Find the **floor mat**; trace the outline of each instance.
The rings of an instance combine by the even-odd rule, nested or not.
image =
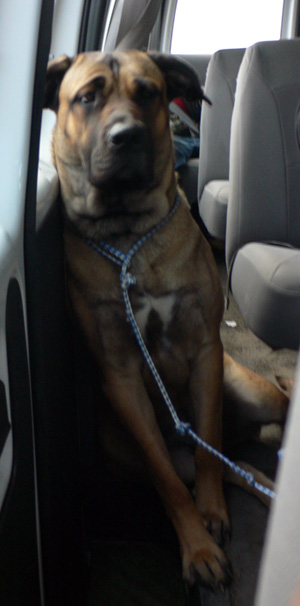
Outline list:
[[[231,539],[225,549],[226,554],[232,566],[233,576],[231,584],[223,593],[220,591],[214,594],[202,587],[195,588],[189,606],[253,606],[254,602],[260,564],[269,514],[269,509],[255,497],[250,495],[240,488],[230,486],[226,489],[225,494],[231,522]],[[270,476],[274,475],[276,464],[276,453],[269,447],[250,445],[246,449],[243,458],[255,465],[258,458],[260,463],[260,468]]]
[[[230,587],[223,592],[213,592],[198,586],[188,593],[182,580],[181,563],[177,540],[174,531],[154,490],[150,486],[142,491],[135,485],[113,482],[103,486],[106,503],[99,516],[98,539],[91,541],[91,579],[88,606],[253,606],[258,573],[269,510],[257,499],[239,488],[231,486],[226,486],[226,500],[228,505],[232,529],[231,541],[225,546],[225,552],[232,565],[233,577]],[[256,466],[272,477],[275,471],[277,460],[276,451],[270,447],[250,442],[240,447],[236,455]]]
[[[124,541],[118,542],[95,542],[92,549],[91,585],[88,606],[186,606],[187,602],[181,577],[181,564],[179,558],[162,546],[149,543]]]

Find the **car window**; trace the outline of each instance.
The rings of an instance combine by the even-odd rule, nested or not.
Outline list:
[[[51,149],[51,141],[52,131],[56,121],[54,113],[49,110],[44,110],[43,115],[40,142],[40,155],[38,175],[37,202],[37,229],[41,226],[58,193],[58,179],[57,174],[52,162]],[[67,54],[72,57],[77,52],[80,33],[81,19],[85,0],[56,0],[54,11],[50,57],[56,57],[62,54]],[[66,22],[69,24],[66,29]]]
[[[242,48],[247,47],[259,41],[268,40],[274,40],[280,38],[282,16],[284,0],[226,0],[211,0],[207,2],[196,0],[178,0],[175,16],[171,48],[171,53],[188,54],[211,54],[220,49],[231,48]]]

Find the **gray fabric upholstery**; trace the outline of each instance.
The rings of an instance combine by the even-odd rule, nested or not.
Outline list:
[[[228,268],[232,264],[232,260],[236,254],[232,267],[232,292],[238,303],[245,319],[255,333],[269,344],[278,347],[297,347],[299,342],[300,295],[299,291],[300,251],[289,251],[282,247],[252,245],[241,249],[245,243],[271,241],[288,243],[300,249],[300,124],[299,120],[300,102],[300,39],[255,44],[246,51],[238,76],[235,105],[232,120],[230,159],[230,190],[227,217],[226,246],[226,256]]]
[[[225,240],[225,232],[223,219],[224,213],[224,206],[219,207],[218,202],[209,213],[207,208],[208,198],[204,191],[209,182],[219,180],[228,180],[229,174],[229,149],[231,121],[236,84],[236,79],[240,64],[244,53],[244,49],[236,49],[232,50],[222,50],[215,53],[212,57],[208,67],[205,85],[205,93],[211,101],[212,105],[203,102],[201,118],[199,176],[198,187],[199,211],[201,217],[209,232],[216,237]],[[222,219],[217,215],[220,210]],[[209,224],[205,223],[209,216]]]
[[[231,279],[232,290],[239,307],[244,314],[248,325],[263,341],[275,348],[284,346],[293,349],[298,349],[300,338],[300,250],[259,243],[250,243],[241,248],[234,263]]]
[[[225,240],[227,208],[229,193],[229,180],[212,180],[207,183],[204,188],[201,199],[201,218],[210,235],[219,240]]]
[[[300,150],[299,146],[300,72],[300,39],[259,43],[247,49],[238,76],[235,105],[232,119],[230,165],[230,201],[227,220],[226,247],[227,262],[229,263],[234,253],[244,244],[251,241],[276,240],[290,243],[296,246],[300,246]]]

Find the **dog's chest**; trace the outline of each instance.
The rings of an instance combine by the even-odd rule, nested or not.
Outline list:
[[[187,361],[188,344],[185,336],[188,331],[180,318],[181,297],[177,292],[158,296],[144,294],[135,300],[134,309],[135,318],[147,348],[154,363],[174,404],[184,401],[184,392],[187,383],[189,368]],[[157,389],[153,387],[153,379],[150,370],[145,365],[143,373],[144,380],[153,402],[160,402]],[[165,408],[156,409],[161,424],[165,425],[166,421],[164,416]],[[169,413],[166,418],[169,420]]]
[[[176,301],[176,297],[174,293],[172,293],[160,296],[155,296],[145,293],[137,298],[135,308],[135,318],[143,338],[149,337],[149,331],[154,330],[159,331],[160,335],[167,336],[169,327],[174,315],[174,308]]]

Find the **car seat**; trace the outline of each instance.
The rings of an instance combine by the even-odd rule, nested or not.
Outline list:
[[[230,188],[226,236],[226,253],[227,267],[230,272],[232,292],[246,322],[257,336],[274,348],[286,347],[297,349],[299,345],[300,329],[300,70],[300,39],[258,43],[247,49],[239,72],[232,120],[230,158]]]
[[[210,235],[223,242],[225,238],[227,209],[229,190],[229,149],[231,121],[235,93],[237,73],[244,53],[244,49],[230,49],[217,51],[212,57],[209,63],[205,84],[205,95],[211,100],[212,105],[203,102],[200,133],[200,153],[198,187],[199,212],[202,220]]]

